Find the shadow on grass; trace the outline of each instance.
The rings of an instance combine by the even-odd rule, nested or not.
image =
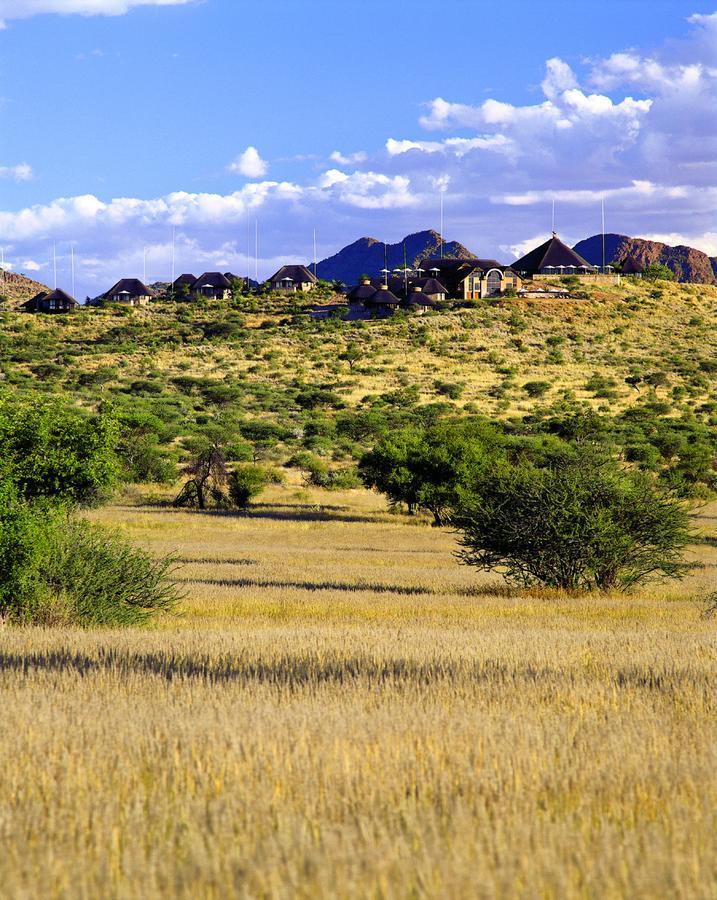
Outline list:
[[[338,591],[351,593],[362,592],[403,595],[407,596],[416,595],[435,595],[436,591],[430,588],[389,585],[377,583],[351,583],[335,581],[323,582],[271,580],[264,580],[248,578],[220,579],[187,578],[180,579],[183,583],[227,587],[285,589],[294,589],[314,592],[323,591]]]
[[[259,565],[259,560],[245,558],[199,557],[194,557],[174,556],[175,561],[182,564],[210,564],[225,565],[248,566]]]
[[[279,521],[316,522],[373,523],[393,521],[389,514],[381,513],[373,515],[347,512],[347,507],[304,504],[256,504],[242,510],[201,510],[181,508],[170,506],[146,506],[141,508],[144,513],[159,514],[186,512],[193,515],[215,518],[267,519]]]
[[[444,554],[446,551],[439,549],[422,549],[408,548],[406,549],[398,547],[390,549],[385,548],[352,546],[340,546],[332,549],[337,551],[346,552],[366,552],[379,553],[385,556],[387,553],[404,554]]]
[[[437,658],[421,662],[400,657],[383,660],[362,656],[342,657],[287,655],[265,661],[232,656],[213,658],[201,655],[182,657],[171,653],[122,651],[112,648],[101,648],[93,655],[62,649],[24,653],[0,652],[0,673],[12,671],[27,675],[40,671],[52,673],[73,673],[83,677],[103,672],[119,677],[134,675],[155,676],[170,682],[175,680],[198,679],[213,683],[263,684],[283,689],[326,684],[365,683],[369,686],[406,684],[424,686],[457,681],[521,689],[529,687],[583,682],[598,679],[619,689],[642,689],[681,697],[687,688],[714,689],[713,679],[709,674],[675,666],[636,665],[599,673],[568,667],[556,667],[527,663],[509,663],[499,660],[487,659],[471,663]]]

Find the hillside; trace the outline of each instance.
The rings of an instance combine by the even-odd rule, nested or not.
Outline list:
[[[363,237],[344,248],[332,256],[319,262],[317,268],[318,277],[329,281],[340,280],[348,285],[356,283],[362,274],[378,275],[384,267],[386,259],[388,268],[392,269],[404,265],[404,244],[408,266],[414,265],[424,258],[430,256],[438,256],[441,251],[441,236],[435,230],[427,230],[406,236],[403,240],[394,244],[386,244],[372,237]],[[443,243],[443,256],[447,258],[469,258],[475,255],[460,243],[452,241]],[[384,245],[386,250],[386,257],[384,255]]]
[[[50,290],[47,286],[23,275],[9,272],[0,269],[0,306],[6,306],[10,308],[14,308],[42,291]]]
[[[700,250],[685,246],[670,246],[663,243],[611,233],[605,235],[607,263],[620,262],[631,255],[644,266],[656,263],[667,265],[674,273],[677,281],[707,284],[714,284],[717,280],[717,258],[712,259]],[[577,243],[573,249],[594,265],[600,265],[602,261],[602,235],[595,235]]]

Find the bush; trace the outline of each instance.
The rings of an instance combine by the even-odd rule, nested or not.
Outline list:
[[[531,381],[523,384],[523,390],[532,398],[538,398],[547,393],[551,386],[551,383],[546,381]]]
[[[116,484],[119,473],[119,463],[115,450],[118,439],[117,422],[109,415],[90,416],[54,400],[38,400],[20,403],[4,398],[0,402],[0,452],[5,478],[16,485],[20,501],[45,497],[56,501],[92,505],[105,498]]]
[[[270,478],[266,470],[260,466],[248,464],[239,467],[229,475],[229,495],[234,505],[240,508],[245,508],[253,498],[259,495],[269,482]]]
[[[19,504],[4,509],[0,517],[0,560],[3,576],[0,586],[0,614],[19,624],[102,626],[125,626],[142,624],[155,612],[172,608],[181,595],[171,577],[173,562],[170,558],[157,559],[113,533],[90,523],[68,519],[58,511],[48,516],[48,508]]]
[[[417,508],[428,510],[433,516],[435,525],[445,524],[450,510],[456,502],[458,486],[465,483],[498,457],[504,458],[504,438],[497,428],[481,419],[437,424],[427,429],[412,427],[400,429],[385,438],[371,451],[362,456],[358,469],[364,484],[385,494],[392,504],[405,503],[410,514]]]
[[[487,570],[502,568],[505,579],[524,585],[539,584],[572,591],[626,589],[653,578],[682,577],[689,569],[682,555],[689,538],[688,519],[684,506],[658,490],[647,476],[623,471],[612,461],[584,453],[566,455],[542,469],[526,463],[498,467],[463,490],[453,522],[462,532],[462,562]]]
[[[52,521],[51,512],[42,504],[32,506],[20,501],[16,489],[11,483],[6,482],[0,485],[0,617],[12,616],[18,610],[32,603],[38,594],[41,578],[42,563],[47,558],[48,530]]]
[[[650,281],[656,281],[660,280],[671,281],[675,281],[675,276],[671,269],[667,266],[659,263],[652,263],[645,267],[643,275],[644,278]]]
[[[142,624],[155,612],[171,610],[182,594],[170,576],[175,562],[169,557],[157,559],[118,535],[99,526],[80,521],[69,521],[53,528],[49,537],[47,557],[43,564],[42,590],[32,613],[35,621],[56,610],[72,623],[84,626],[134,626]]]

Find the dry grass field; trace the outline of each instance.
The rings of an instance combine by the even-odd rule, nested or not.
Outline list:
[[[715,897],[717,888],[717,624],[701,618],[702,600],[716,585],[717,505],[700,511],[695,556],[705,566],[683,585],[648,588],[629,597],[570,597],[506,591],[499,580],[463,569],[453,557],[453,536],[414,519],[387,515],[379,498],[364,492],[325,493],[274,487],[246,514],[202,514],[136,506],[114,507],[91,514],[159,552],[177,552],[187,595],[181,609],[141,631],[87,632],[4,629],[1,633],[0,891],[10,898],[299,897]]]

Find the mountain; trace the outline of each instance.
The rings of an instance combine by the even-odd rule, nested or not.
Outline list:
[[[14,308],[42,291],[50,290],[47,286],[23,275],[9,272],[0,269],[0,306],[5,306],[9,308]]]
[[[646,266],[653,263],[658,263],[668,266],[674,273],[677,281],[710,284],[717,284],[717,258],[710,258],[703,252],[687,246],[672,246],[659,242],[612,233],[605,235],[606,262],[621,262],[629,256],[633,256],[641,265]],[[602,235],[595,235],[576,244],[574,250],[594,265],[600,265],[602,261]]]
[[[404,266],[404,244],[407,264],[413,266],[426,257],[439,256],[441,252],[441,237],[435,230],[426,230],[408,236],[398,243],[385,245],[387,264],[384,257],[384,243],[372,237],[363,237],[344,248],[332,256],[319,262],[317,266],[318,278],[330,281],[339,280],[348,285],[356,284],[362,274],[367,274],[373,277],[377,276],[386,264],[389,269]],[[474,254],[458,242],[444,242],[442,255],[446,258],[472,258]]]

